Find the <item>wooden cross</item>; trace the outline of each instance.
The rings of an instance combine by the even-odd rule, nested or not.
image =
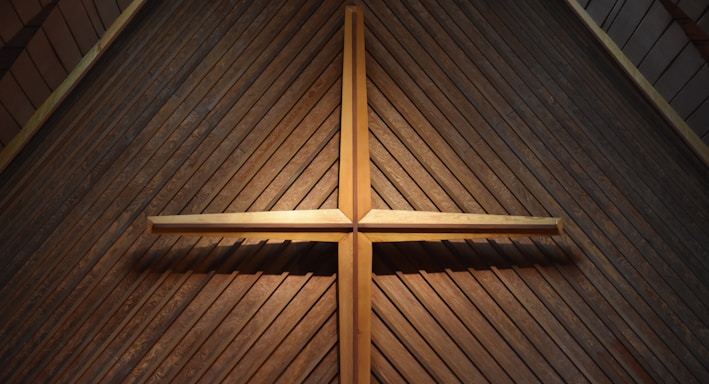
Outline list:
[[[371,209],[370,163],[368,140],[368,117],[366,87],[363,13],[360,7],[347,7],[345,14],[345,33],[342,89],[341,130],[338,209],[333,209],[160,216],[147,218],[150,233],[268,239],[299,240],[338,243],[338,302],[340,379],[341,383],[367,383],[370,377],[372,242],[427,241],[562,234],[562,219],[478,214],[387,210]]]

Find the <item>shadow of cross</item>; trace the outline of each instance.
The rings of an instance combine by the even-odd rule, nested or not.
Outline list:
[[[338,243],[338,302],[340,379],[341,383],[367,383],[370,378],[372,242],[427,241],[562,234],[562,220],[558,218],[389,210],[371,209],[370,160],[369,156],[363,11],[358,7],[347,7],[345,14],[345,35],[343,63],[341,132],[338,205],[337,209],[255,212],[162,216],[148,217],[148,226],[151,233],[267,239],[300,240]]]

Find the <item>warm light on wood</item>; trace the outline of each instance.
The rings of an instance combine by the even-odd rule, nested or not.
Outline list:
[[[519,236],[558,235],[562,233],[562,219],[548,218],[457,213],[426,212],[371,209],[370,163],[368,137],[363,13],[360,7],[346,7],[343,65],[340,163],[338,209],[231,213],[148,217],[148,226],[150,233],[317,241],[338,243],[338,302],[340,383],[369,383],[371,374],[371,290],[373,242],[426,241]]]
[[[366,87],[364,33],[363,13],[359,7],[346,7],[345,16],[345,47],[343,55],[343,74],[342,87],[340,164],[338,207],[353,221],[361,219],[367,213],[371,207],[368,132],[368,121]]]
[[[558,218],[515,216],[460,213],[386,210],[371,210],[359,223],[360,231],[365,232],[371,241],[378,242],[423,241],[484,238],[548,235],[558,235],[562,233],[562,220]]]
[[[610,55],[629,76],[635,83],[640,91],[644,93],[650,101],[664,117],[667,121],[687,144],[704,163],[709,167],[709,147],[703,140],[688,124],[658,90],[654,85],[649,82],[639,69],[613,40],[591,17],[583,6],[576,0],[566,0],[569,6],[597,39]]]
[[[340,374],[340,383],[354,383],[355,369],[355,315],[354,302],[355,298],[354,291],[354,257],[353,236],[350,232],[338,243],[338,310],[339,332]]]
[[[340,273],[346,274],[346,278],[338,280],[339,298],[345,302],[339,302],[340,343],[340,364],[341,368],[340,379],[341,383],[368,383],[370,378],[369,347],[371,343],[371,300],[369,292],[371,281],[371,243],[357,231],[357,223],[371,209],[371,193],[369,164],[368,123],[366,87],[363,13],[361,8],[349,6],[345,8],[345,36],[343,58],[340,161],[338,206],[352,222],[352,234],[346,237],[346,242],[340,242],[339,251],[352,256],[340,261],[345,261],[349,270],[345,271],[340,266]]]
[[[263,239],[276,239],[333,242],[339,242],[346,232],[351,232],[351,222],[338,208],[329,210],[309,210],[254,212],[182,215],[148,217],[148,228],[151,233],[160,234],[170,234],[250,238]]]

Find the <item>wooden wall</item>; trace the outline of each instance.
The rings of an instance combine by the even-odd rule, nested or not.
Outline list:
[[[563,216],[567,234],[554,238],[376,245],[374,252],[372,377],[374,382],[708,382],[709,271],[709,171],[658,114],[562,1],[479,0],[469,1],[364,1],[365,13],[373,205],[385,208]],[[336,247],[332,245],[150,235],[146,231],[146,216],[159,214],[329,208],[336,206],[344,1],[295,1],[166,0],[149,2],[120,38],[0,178],[0,382],[32,382],[337,382]]]
[[[7,145],[49,95],[54,91],[121,13],[126,8],[131,4],[129,0],[0,0],[0,150]]]
[[[704,141],[709,145],[709,61],[692,41],[683,28],[682,21],[675,19],[661,0],[577,0],[601,28],[607,33],[645,77]],[[704,35],[698,43],[704,45],[709,28],[709,1],[669,0],[674,4],[693,22],[703,31]]]

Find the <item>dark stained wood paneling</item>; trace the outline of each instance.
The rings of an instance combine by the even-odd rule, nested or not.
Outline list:
[[[97,6],[95,1],[91,0],[80,0],[91,24],[98,35],[101,36],[109,26],[106,26],[103,24],[98,12]]]
[[[33,37],[27,46],[27,51],[40,72],[43,80],[51,90],[56,89],[61,83],[67,75],[67,71],[63,67],[60,61],[46,36],[45,31],[40,29]]]
[[[704,127],[703,130],[698,132],[702,138],[705,143],[709,143],[709,98],[704,100],[702,104],[694,111],[693,111],[688,120],[694,126]]]
[[[507,41],[501,40],[494,45],[498,50],[498,54],[509,55],[507,61],[507,65],[512,65],[513,72],[506,72],[507,76],[494,76],[497,67],[501,71],[505,64],[502,62],[495,63],[496,54],[492,54],[476,51],[470,51],[469,57],[474,58],[486,58],[480,62],[482,66],[483,74],[471,73],[468,79],[475,79],[475,84],[482,92],[486,92],[488,101],[492,97],[500,97],[495,95],[494,89],[501,90],[509,89],[505,83],[509,82],[516,91],[512,91],[502,95],[510,100],[509,104],[515,107],[516,111],[508,109],[508,110],[503,109],[499,112],[495,111],[495,109],[491,109],[487,112],[483,109],[484,103],[479,102],[475,95],[469,97],[475,99],[476,110],[489,116],[474,125],[474,127],[479,127],[484,126],[487,122],[498,123],[507,120],[511,124],[505,126],[509,129],[512,127],[522,127],[526,126],[537,132],[541,139],[535,138],[528,141],[530,145],[536,143],[549,143],[547,146],[556,140],[563,140],[558,143],[564,145],[555,148],[567,148],[562,151],[554,150],[551,152],[558,156],[561,163],[557,163],[553,168],[560,178],[559,180],[563,183],[571,182],[576,183],[582,180],[599,180],[593,183],[597,183],[607,179],[608,176],[602,174],[605,172],[610,172],[615,173],[614,168],[619,166],[624,167],[622,162],[615,165],[608,160],[596,158],[593,162],[588,160],[584,160],[584,157],[578,157],[584,153],[593,154],[597,153],[600,147],[596,147],[598,144],[587,145],[588,143],[575,141],[572,137],[580,135],[581,138],[588,134],[581,131],[573,134],[575,136],[564,136],[561,132],[572,127],[576,124],[582,123],[587,124],[593,124],[591,119],[599,119],[598,113],[595,118],[589,109],[585,106],[590,104],[589,100],[597,100],[604,104],[603,99],[607,97],[604,93],[601,97],[591,94],[588,95],[578,94],[570,84],[577,84],[579,80],[569,80],[561,78],[558,76],[550,76],[555,72],[545,73],[540,70],[544,67],[534,65],[534,60],[541,60],[548,63],[546,67],[549,71],[554,71],[554,62],[544,58],[522,57],[523,62],[518,62],[514,60],[519,60],[515,56],[525,51],[525,46],[530,47],[538,45],[532,38],[528,39],[525,44],[521,44],[513,51],[509,51],[505,52],[503,48],[506,43],[511,45],[511,41],[508,37]],[[464,87],[468,92],[475,88],[465,86],[465,78],[460,76],[463,74],[456,74],[457,68],[447,76],[457,76],[447,80],[445,75],[441,74],[442,76],[436,77],[436,71],[433,69],[437,62],[442,67],[451,62],[455,63],[462,69],[469,71],[475,67],[466,63],[465,59],[459,56],[459,58],[454,60],[448,60],[446,55],[454,55],[456,50],[456,46],[452,45],[445,47],[445,38],[441,38],[446,35],[441,31],[439,32],[429,23],[423,27],[412,31],[410,36],[405,33],[401,28],[392,34],[396,36],[396,40],[401,41],[404,48],[409,50],[411,59],[405,59],[408,65],[402,65],[401,67],[393,66],[388,68],[384,72],[397,78],[394,83],[379,86],[380,89],[390,90],[396,83],[403,88],[407,82],[406,73],[408,73],[420,84],[425,84],[430,76],[432,86],[434,83],[436,87],[443,88],[446,81],[453,81],[452,88],[458,87]],[[582,351],[573,352],[570,357],[574,363],[575,366],[582,370],[583,375],[588,378],[593,380],[597,380],[606,375],[614,380],[624,381],[629,379],[630,377],[634,377],[639,380],[648,379],[647,373],[643,372],[637,368],[638,364],[634,357],[625,354],[618,351],[616,344],[601,343],[593,343],[583,347],[588,355],[585,357]],[[685,273],[692,274],[691,269],[679,268],[683,271],[672,271],[677,267],[673,264],[665,264],[659,253],[651,248],[643,247],[638,251],[634,251],[626,246],[627,250],[621,252],[630,252],[636,255],[635,261],[632,268],[640,268],[649,273],[657,273],[650,265],[659,265],[659,272],[670,278],[670,283],[679,288],[684,290],[689,296],[694,297],[692,306],[697,305],[701,307],[703,306],[701,298],[702,294],[694,292],[688,289],[683,280]],[[599,194],[600,189],[596,189],[592,196],[595,196],[591,199],[579,200],[581,204],[587,207],[597,204],[600,204],[599,208],[593,208],[588,211],[593,212],[607,211],[612,212],[619,209],[626,210],[626,214],[632,217],[638,215],[639,211],[634,210],[629,202],[621,203],[621,205],[609,205],[610,201],[608,198],[601,198],[603,193]],[[412,98],[421,98],[422,95],[427,95],[429,99],[423,98],[418,104],[417,109],[423,112],[431,106],[441,102],[446,103],[445,98],[437,103],[434,98],[436,92],[434,88],[410,89],[402,94],[393,94],[389,96],[389,100],[396,100],[396,103],[403,104],[407,94]],[[475,27],[484,28],[485,21],[494,20],[494,15],[499,15],[499,13],[486,13],[486,17],[481,17],[473,24],[465,25],[461,25],[462,30],[469,31],[467,36],[475,36],[484,35],[486,39],[494,41],[494,31],[500,31],[505,29],[499,25],[496,25],[496,28],[491,26],[486,32],[476,32]],[[635,274],[635,277],[630,277],[629,284],[636,286],[644,297],[656,297],[650,300],[669,300],[678,304],[684,300],[684,294],[680,297],[667,296],[663,299],[657,296],[653,291],[653,289],[643,283],[644,278],[639,274]],[[604,270],[617,268],[609,264],[609,260],[605,260],[598,264],[601,269],[594,272],[595,267],[588,265],[584,268],[584,273],[589,274],[595,280],[595,284],[603,285],[606,278],[597,275],[598,272],[605,273]],[[532,9],[516,11],[517,7],[503,7],[496,6],[496,8],[502,11],[511,13],[507,22],[508,23],[512,22],[514,25],[514,20],[525,20],[525,12],[530,15],[540,11]],[[614,351],[615,357],[613,359],[597,362],[598,366],[594,369],[587,359],[597,355],[593,348],[598,348],[605,349],[609,351]],[[415,28],[416,22],[412,21],[412,16],[405,20],[403,15],[406,14],[405,8],[397,8],[395,11],[388,15],[381,17],[385,20],[392,20],[396,17],[402,18],[402,25],[413,26],[409,28]],[[567,76],[576,76],[573,71],[579,71],[583,73],[586,70],[580,65],[570,61],[569,65],[561,67],[560,64],[556,64],[557,70],[561,70]],[[417,131],[420,132],[427,125],[415,117],[416,112],[410,113],[411,109],[406,110],[405,106],[396,108],[401,111],[405,111],[409,124],[417,124]],[[455,109],[450,109],[450,112],[438,114],[439,115],[432,114],[428,120],[431,125],[445,125],[444,119],[456,114]],[[564,337],[568,341],[573,339],[568,339],[569,335],[555,335],[555,330],[559,327],[550,325],[546,326],[542,323],[545,328],[545,331],[550,333],[555,342],[564,345]],[[421,205],[421,199],[413,195],[411,191],[413,191],[409,185],[407,188],[405,180],[399,183],[403,186],[398,188],[401,194],[411,194],[408,200],[413,201],[417,204]],[[559,110],[555,107],[555,103],[563,99],[567,100],[570,96],[578,98],[575,100],[568,100],[578,104],[567,104],[574,109],[570,111]],[[431,60],[427,61],[426,55],[416,51],[417,48],[411,48],[411,44],[416,44],[417,40],[422,44],[426,43],[433,48],[428,48],[431,56]],[[494,139],[495,134],[489,135],[493,132],[488,129],[483,139],[477,139],[471,142],[477,143],[474,148],[479,152],[482,148],[480,144],[485,142],[494,143]],[[503,156],[505,152],[510,150],[508,148],[500,147],[502,148],[492,153],[481,154],[482,158],[491,164],[496,163],[492,159],[496,156]],[[525,90],[525,85],[519,82],[515,83],[514,81],[516,74],[524,73],[530,69],[532,70],[531,76],[525,75],[525,81],[532,81],[529,91]],[[540,78],[544,80],[544,83],[547,87],[552,86],[551,92],[556,92],[554,88],[559,87],[554,83],[561,81],[559,84],[563,87],[569,88],[563,91],[561,89],[557,90],[565,93],[556,94],[545,91],[541,84],[535,83],[535,77]],[[436,41],[441,44],[445,48],[438,50],[432,50],[435,45],[431,42],[425,42],[426,30],[437,37]],[[371,41],[369,45],[370,52],[374,58],[372,61],[387,62],[392,62],[387,58],[381,58],[375,53],[376,43],[372,44]],[[534,52],[555,52],[565,53],[563,44],[554,48],[551,44],[548,48],[540,49]],[[573,176],[573,178],[566,178],[562,175],[558,174],[558,169],[567,168],[579,176]],[[466,12],[462,12],[454,8],[450,8],[449,15],[464,15],[469,14],[476,8],[468,7]],[[386,32],[383,28],[379,28],[371,34],[377,39],[380,40],[384,38]],[[653,316],[654,311],[662,311],[658,308],[664,304],[660,304],[654,309],[645,308],[640,310],[644,315]],[[700,279],[690,283],[692,287],[697,288],[701,291],[705,291],[706,288]],[[604,332],[600,329],[596,329],[594,323],[589,323],[589,331],[585,331],[589,334],[600,334]],[[548,149],[535,145],[542,150],[534,150],[541,157],[542,161],[546,161],[544,155]],[[497,85],[493,88],[485,88],[484,79],[491,81],[498,81]],[[494,195],[499,196],[498,199],[504,199],[506,193],[499,193],[496,187],[488,187],[490,191],[495,191]],[[608,252],[610,243],[607,239],[597,244],[607,251],[600,252]],[[689,321],[701,328],[703,320],[701,316]],[[594,226],[591,221],[586,220],[587,233],[592,233],[597,230],[591,228]],[[600,228],[603,232],[616,231],[609,228],[611,221],[606,221],[603,227]],[[536,89],[539,94],[536,99],[522,92],[529,92]],[[465,116],[472,120],[476,114],[475,109],[471,111],[466,111]],[[643,237],[631,234],[627,236],[630,240],[634,238],[642,244]],[[671,248],[666,245],[658,244],[656,241],[654,247],[660,247],[663,253],[667,250]],[[384,51],[395,52],[395,43],[391,42]],[[510,27],[511,31],[524,29],[528,30],[530,24],[525,24],[524,27]],[[648,264],[642,257],[638,257],[643,254],[648,256],[655,254],[650,258],[652,264]],[[494,173],[497,177],[507,177],[504,170],[499,170]],[[501,106],[504,108],[504,102],[500,102],[490,101],[498,110]],[[655,332],[650,330],[654,325],[645,328],[646,333],[645,337],[653,338],[649,334]],[[424,15],[421,9],[410,10],[412,15]],[[664,337],[673,337],[670,328],[665,328]],[[617,199],[623,192],[619,191],[611,193],[612,199]],[[479,178],[486,173],[476,166],[475,169]],[[557,369],[558,371],[567,372],[572,375],[574,370],[568,367],[564,369]],[[417,62],[427,69],[424,71],[419,71],[415,68]],[[563,156],[562,152],[573,150],[573,157]],[[554,134],[545,133],[541,128],[547,126]],[[705,270],[700,259],[696,259],[693,261],[699,263],[700,270]],[[692,369],[697,373],[703,371],[697,364]],[[558,18],[554,17],[550,18],[551,17],[540,17],[539,20],[554,20]],[[466,124],[463,120],[454,124],[457,128]],[[444,26],[456,25],[449,21],[440,23]],[[547,42],[549,38],[547,34],[546,39],[539,38],[535,41],[542,42]],[[623,186],[624,193],[634,193],[632,189],[627,189]],[[534,111],[534,115],[529,114],[529,110],[525,110],[527,105]],[[420,172],[411,172],[410,170],[409,174],[416,174],[418,179],[421,179]],[[593,163],[601,160],[600,164],[604,164],[603,169]],[[401,121],[391,122],[391,125],[401,126]],[[518,135],[526,135],[525,131],[517,129]],[[458,102],[455,108],[459,110],[464,103]],[[700,188],[693,192],[698,196],[702,193]],[[651,361],[657,361],[651,353],[648,357]],[[513,166],[510,168],[516,171],[524,168]],[[617,284],[616,277],[611,277],[612,284]],[[514,153],[528,153],[527,150],[518,150]],[[451,92],[449,91],[445,93],[447,97],[452,99]],[[522,97],[522,100],[509,99],[511,97]],[[383,14],[378,9],[370,13]],[[521,119],[514,119],[515,114],[520,114]],[[431,189],[429,183],[424,184],[433,192],[435,187]],[[690,319],[693,317],[692,312],[686,312]],[[527,145],[519,143],[513,144],[518,147]],[[636,317],[636,321],[644,322],[641,317]],[[688,347],[691,349],[698,347],[701,349],[700,343],[693,347]],[[578,56],[571,56],[565,60],[576,60],[571,57],[580,57]],[[504,113],[505,115],[497,117],[495,113]],[[466,35],[458,34],[459,38],[464,39]],[[652,224],[663,226],[662,221]],[[458,45],[464,45],[468,43],[458,41]],[[595,221],[599,221],[599,217],[594,213]],[[377,80],[373,80],[374,84],[382,80],[378,77]],[[634,171],[627,167],[630,176]],[[409,135],[401,133],[400,137],[408,137]],[[372,22],[370,22],[371,29],[376,29]],[[394,25],[388,27],[389,31],[397,27],[393,26]],[[374,65],[370,65],[370,76],[373,76],[371,69]],[[692,329],[694,325],[690,325],[684,329]],[[493,62],[492,64],[487,64],[485,60],[489,60]],[[428,20],[427,16],[421,16],[421,19]],[[378,102],[374,109],[381,108]],[[459,140],[450,140],[450,142],[459,143]],[[441,147],[437,146],[439,155],[441,152]],[[691,353],[686,356],[692,361]],[[676,364],[682,365],[679,360],[675,360]],[[382,163],[387,163],[391,160],[382,160]],[[627,212],[628,207],[635,213]],[[535,343],[545,343],[541,339]],[[399,153],[395,150],[390,150],[391,153]],[[581,162],[577,167],[573,164],[578,162]],[[413,145],[412,148],[419,148],[420,146]],[[581,207],[572,209],[573,211],[577,211]],[[561,166],[561,164],[568,164],[568,167]],[[584,108],[584,110],[578,110],[579,106]],[[651,196],[647,196],[648,199],[655,199]],[[527,271],[525,270],[520,270],[520,274]],[[478,162],[479,165],[485,166],[485,164]],[[587,171],[578,172],[583,168]],[[663,322],[659,318],[655,317],[656,320]],[[657,185],[663,185],[660,180]],[[591,244],[587,242],[584,248]],[[513,186],[518,182],[514,182],[510,185]],[[587,187],[595,188],[592,184]],[[493,7],[494,3],[490,3],[490,7]],[[663,164],[657,162],[658,167]],[[682,225],[680,221],[677,221],[678,225]],[[679,275],[673,275],[678,272],[682,274]],[[527,332],[531,334],[536,334],[536,332]],[[622,177],[615,179],[616,180],[622,180]],[[602,188],[607,188],[611,186],[607,185]],[[669,318],[666,318],[667,321],[673,321]],[[555,108],[556,110],[549,110],[549,108]],[[640,179],[636,180],[641,183],[643,182]],[[698,244],[700,250],[703,246]],[[661,343],[652,348],[659,347]],[[520,63],[515,67],[515,62]],[[386,199],[391,200],[391,197],[386,197]],[[613,214],[618,218],[623,217]],[[565,321],[570,321],[568,316]],[[469,149],[467,153],[473,153]],[[616,265],[619,267],[624,268],[619,264]],[[632,271],[632,269],[626,269],[626,271]],[[514,283],[514,280],[510,280],[510,283]],[[581,142],[586,145],[580,146]],[[553,158],[545,157],[548,159],[553,160]],[[685,341],[692,344],[690,340]],[[654,362],[647,365],[652,366]],[[450,161],[445,164],[452,164]],[[479,44],[477,39],[475,44]],[[597,71],[595,76],[599,76]],[[577,204],[572,199],[573,204]],[[622,283],[629,287],[627,283]],[[616,362],[620,360],[620,365]],[[507,142],[514,143],[514,141],[509,141]],[[506,163],[510,164],[509,159]],[[670,350],[665,349],[666,353]],[[564,126],[570,126],[566,129]],[[627,141],[621,141],[622,144]],[[374,189],[378,188],[376,184]],[[550,304],[554,301],[548,301]],[[675,368],[669,368],[674,371]],[[608,131],[603,134],[607,135]],[[621,154],[626,152],[620,151]],[[563,49],[559,50],[559,46]],[[560,122],[564,124],[560,126]],[[377,153],[385,153],[381,151]],[[548,111],[545,115],[545,110]],[[579,118],[583,121],[578,121]],[[587,295],[584,292],[583,296]],[[607,316],[603,315],[604,319]],[[524,21],[527,23],[531,21]],[[648,208],[652,209],[650,205]],[[684,348],[680,346],[679,349]],[[603,140],[600,136],[599,139]],[[626,242],[627,245],[631,244]],[[577,341],[573,340],[572,343]],[[519,8],[525,8],[525,6]],[[509,34],[505,36],[511,36]],[[575,199],[579,199],[577,196]],[[617,305],[623,305],[619,303]],[[570,380],[568,377],[566,380]],[[482,9],[485,10],[484,6]],[[544,14],[543,10],[541,13]],[[605,241],[606,245],[603,244]]]
[[[44,32],[61,61],[64,68],[67,72],[71,71],[78,63],[82,56],[78,45],[72,34],[65,18],[59,8],[55,8],[48,16],[42,26]]]
[[[591,17],[595,20],[597,24],[601,25],[605,25],[611,17],[609,16],[612,12],[614,8],[616,8],[619,2],[621,3],[625,2],[622,0],[589,0],[585,6],[586,9]]]
[[[623,47],[623,51],[637,68],[651,50],[660,37],[671,23],[672,19],[660,1],[653,1],[647,13],[637,25],[627,42]]]
[[[383,208],[564,217],[567,233],[559,238],[509,239],[374,245],[372,382],[707,382],[708,255],[709,172],[621,72],[563,2],[477,0],[464,2],[416,1],[365,2],[365,14],[373,206]],[[326,244],[147,235],[146,216],[160,214],[335,208],[337,200],[343,5],[340,1],[151,1],[11,166],[0,175],[0,213],[2,254],[0,305],[14,310],[0,312],[0,382],[334,382],[338,374],[336,245]]]
[[[694,75],[688,84],[680,90],[676,96],[672,99],[672,104],[680,115],[687,119],[697,110],[702,103],[709,99],[709,95],[707,95],[705,91],[709,86],[709,63],[704,62],[698,70],[696,70]],[[707,127],[704,125],[700,125],[700,127]]]
[[[698,50],[705,60],[709,60],[709,35],[703,27],[699,24],[700,20],[709,10],[709,5],[706,1],[702,2],[684,2],[676,4],[667,0],[660,0],[675,21],[681,26],[691,42]]]
[[[68,25],[73,37],[77,43],[82,55],[85,55],[98,40],[99,36],[94,29],[88,14],[81,0],[62,0],[58,6]]]
[[[695,37],[692,33],[692,28],[685,29],[688,23],[697,22],[702,12],[709,8],[706,2],[666,2],[662,0],[644,0],[622,1],[594,0],[583,4],[586,10],[645,77],[688,124],[699,137],[703,137],[706,127],[696,118],[690,120],[690,115],[705,98],[709,97],[709,88],[698,74],[701,67],[707,65],[703,55],[704,37]],[[685,20],[678,18],[677,10],[673,3],[678,3],[680,8],[685,7],[692,16],[681,15]]]
[[[11,72],[14,77],[17,81],[20,88],[24,91],[31,102],[34,109],[38,108],[50,93],[50,89],[44,81],[38,69],[29,55],[27,51],[23,51],[17,58]]]
[[[272,208],[277,201],[291,208],[300,201],[309,201],[316,206],[332,204],[330,198],[337,179],[330,176],[337,157],[337,105],[339,101],[339,76],[341,63],[336,60],[341,49],[340,6],[336,3],[315,12],[314,3],[285,5],[275,3],[264,9],[265,4],[248,4],[233,8],[227,1],[218,3],[190,2],[190,8],[168,3],[159,9],[166,15],[163,21],[176,24],[171,26],[146,24],[148,28],[180,43],[165,45],[167,60],[144,51],[141,57],[159,68],[177,72],[168,85],[154,77],[153,91],[163,95],[141,113],[151,112],[146,122],[164,136],[154,143],[159,145],[167,140],[181,143],[187,151],[160,151],[152,156],[176,156],[171,169],[162,169],[160,161],[142,171],[164,176],[163,183],[173,183],[162,191],[174,194],[179,190],[182,199],[173,200],[172,209],[180,210],[191,201],[198,205],[183,209],[204,209],[207,203],[217,204],[215,209],[224,209],[234,198],[235,189],[224,192],[221,199],[213,200],[219,189],[205,188],[199,197],[195,195],[212,175],[213,171],[202,172],[184,187],[178,183],[186,183],[206,161],[218,167],[220,163],[229,160],[215,182],[224,184],[233,176],[234,183],[247,183],[245,191],[254,199],[262,194],[250,192],[251,188],[263,188],[262,181],[274,178],[272,200],[260,202]],[[130,273],[134,258],[146,252],[131,244],[144,228],[144,216],[125,217],[139,232],[128,233],[126,238],[114,237],[99,247],[119,247],[109,252],[117,257],[129,252],[119,264],[116,259],[100,261],[101,253],[94,254],[94,261],[84,265],[100,275],[115,276],[99,284],[108,290],[95,289],[96,280],[83,280],[82,272],[64,268],[56,263],[57,272],[66,276],[66,283],[80,286],[83,293],[63,298],[72,304],[56,309],[63,313],[52,328],[55,336],[47,340],[31,339],[30,344],[59,346],[66,345],[66,349],[55,358],[43,354],[42,350],[24,349],[18,352],[31,360],[46,359],[45,370],[29,372],[30,363],[21,364],[12,377],[52,377],[62,381],[77,377],[98,379],[102,377],[124,377],[130,372],[132,377],[148,377],[158,369],[176,377],[205,374],[209,377],[227,376],[238,360],[251,367],[249,359],[221,361],[227,356],[252,356],[240,341],[245,337],[257,346],[260,333],[253,330],[279,320],[272,328],[280,332],[293,328],[293,332],[279,335],[287,337],[273,356],[287,355],[294,359],[288,371],[306,377],[323,361],[336,362],[330,353],[336,342],[335,336],[334,267],[333,247],[315,247],[316,255],[326,255],[328,262],[305,263],[322,266],[315,271],[317,275],[330,276],[327,280],[310,275],[290,262],[267,264],[263,260],[253,265],[253,246],[243,246],[244,263],[237,263],[239,256],[228,252],[229,246],[219,247],[209,257],[209,249],[199,246],[188,256],[190,261],[183,268],[173,264],[178,270],[186,270],[191,262],[207,271],[214,265],[226,273],[236,270],[244,274],[244,279],[237,277],[235,281],[251,281],[248,286],[233,284],[238,289],[253,286],[253,294],[248,294],[239,302],[239,289],[227,297],[230,301],[214,304],[218,314],[207,327],[220,326],[224,317],[232,321],[237,319],[228,308],[236,307],[236,314],[241,314],[245,332],[225,326],[221,333],[237,340],[233,345],[222,336],[220,348],[215,348],[208,334],[196,334],[198,344],[181,346],[180,342],[191,328],[187,327],[175,335],[170,329],[185,317],[191,308],[183,305],[206,288],[210,277],[194,279],[179,273],[171,278],[167,272],[151,277],[151,271],[163,268],[170,259],[159,258],[154,266],[148,262],[123,284],[122,276]],[[175,344],[179,350],[190,351],[181,362],[196,361],[193,354],[206,357],[211,362],[198,367],[206,371],[176,370],[168,361],[162,366],[163,351],[171,352],[170,344]],[[137,306],[108,307],[112,317],[100,312],[82,312],[78,303],[89,302],[100,308],[122,298],[131,302],[143,294],[156,294],[155,300],[138,300]],[[97,194],[116,193],[116,200],[108,199],[104,203],[118,207],[133,200],[122,187],[110,188],[108,192],[100,192],[108,185],[100,183],[92,188],[90,184],[84,186],[96,192],[83,191],[94,200]],[[299,286],[306,282],[302,295],[313,304],[295,306],[280,317],[274,309],[289,302]],[[296,165],[281,172],[274,166],[266,167],[271,176],[253,179],[247,174],[259,172],[258,162],[270,158],[282,167]],[[150,86],[150,81],[135,79],[107,70],[106,77],[119,83],[131,80],[134,88]],[[85,226],[93,223],[82,218],[77,210],[75,215],[69,214],[84,230],[82,236],[91,236],[100,233]],[[312,177],[328,181],[330,191],[324,194],[322,189],[311,191],[307,181]],[[125,172],[134,172],[151,157],[140,154],[135,165],[130,165],[129,159],[112,163],[127,165]],[[298,124],[305,124],[304,130],[312,130],[314,136],[298,135],[284,146],[284,141]],[[136,137],[132,143],[139,149],[147,143],[146,151],[154,151],[156,147],[150,144],[151,134]],[[116,145],[115,139],[95,142],[91,136],[79,139],[89,148],[104,145]],[[79,239],[67,233],[52,237],[70,247],[83,248],[74,242]],[[299,183],[293,183],[294,172],[306,173],[304,188],[298,188]],[[269,46],[248,43],[257,34],[263,34],[263,40],[274,42]],[[89,116],[85,122],[80,115],[66,118],[79,124],[92,124],[96,122]],[[310,329],[294,328],[308,312],[309,320]],[[77,331],[95,334],[95,339],[71,338]],[[163,107],[165,112],[160,112],[160,104],[179,94],[172,107]],[[98,88],[109,97],[115,85],[101,84]],[[201,124],[202,135],[187,139],[194,130],[193,123]],[[58,146],[66,140],[75,140],[73,132],[59,135]],[[281,247],[267,246],[265,256],[280,254]],[[124,177],[110,172],[104,174],[108,183]],[[233,174],[240,168],[234,161],[241,162],[251,159],[242,173]],[[259,148],[263,155],[250,158],[238,153],[249,153]],[[234,125],[244,120],[242,127],[259,126],[263,128],[233,130]],[[186,28],[189,39],[174,34],[176,28]],[[196,147],[201,147],[199,159],[187,160]],[[94,159],[79,151],[73,153],[90,164]],[[333,377],[336,371],[322,367],[319,374]],[[158,246],[168,246],[177,239],[160,239]],[[302,247],[293,256],[300,260],[307,258]],[[166,335],[158,348],[150,348],[161,334]],[[260,311],[248,303],[261,300],[264,306]],[[147,101],[151,96],[148,91],[128,88],[126,92],[145,92]],[[274,135],[269,132],[277,122],[284,122]],[[114,364],[109,362],[114,353],[124,355]],[[292,103],[309,90],[302,103],[296,106]],[[293,99],[280,97],[286,89],[294,95]],[[234,262],[215,263],[225,257],[235,257]],[[210,352],[206,355],[198,349],[205,343]],[[69,193],[77,186],[62,183]],[[191,64],[185,65],[175,61],[188,58]],[[318,290],[330,292],[320,300]],[[262,264],[267,265],[266,274],[259,272]],[[127,333],[116,331],[132,328],[135,332]],[[234,149],[245,138],[244,148]],[[308,167],[310,160],[317,162],[317,167]],[[313,110],[313,105],[320,101],[324,104]],[[152,208],[156,213],[163,209],[159,205]],[[157,239],[149,237],[147,247]],[[274,73],[283,75],[275,79],[270,76]],[[118,297],[106,296],[115,291]],[[258,86],[249,87],[256,79]],[[170,199],[157,199],[164,204]],[[93,114],[90,107],[83,111]],[[27,279],[20,284],[32,284]],[[183,176],[175,175],[178,168]],[[118,130],[117,137],[126,132]],[[264,346],[271,347],[266,338]],[[297,55],[304,47],[311,47]],[[255,274],[263,278],[249,278]],[[183,19],[172,19],[179,14]],[[136,40],[141,41],[145,38],[136,36]],[[326,162],[318,160],[325,155]],[[284,327],[283,321],[292,323]],[[96,329],[96,324],[106,325]],[[138,109],[134,118],[142,112]],[[202,44],[211,40],[211,45]]]
[[[36,1],[14,1],[6,0],[0,6],[0,45],[0,77],[4,76],[7,71],[13,64],[17,58],[39,27],[52,7],[43,7]]]
[[[608,34],[620,47],[624,47],[627,43],[631,35],[633,34],[637,27],[647,15],[654,0],[636,0],[634,1],[624,1],[622,8],[620,8],[614,19],[606,29]]]
[[[8,1],[1,2],[2,9],[0,13],[4,19],[0,22],[2,42],[0,46],[0,78],[15,75],[23,92],[32,100],[32,114],[75,68],[80,59],[90,51],[116,19],[121,11],[133,2],[122,2],[120,9],[114,1],[69,0],[40,2],[36,1]],[[13,114],[26,115],[23,110],[14,111],[5,106]],[[29,118],[16,121],[21,126],[25,126]],[[0,92],[15,92],[11,89]],[[29,57],[34,64],[28,63]],[[2,127],[7,132],[10,128]],[[100,7],[102,14],[98,15]]]
[[[688,43],[683,48],[673,60],[672,65],[667,68],[655,83],[655,87],[665,99],[676,105],[675,98],[682,89],[692,82],[694,76],[702,66],[706,64],[694,46]]]
[[[673,23],[663,31],[666,31],[657,39],[652,48],[645,57],[638,67],[645,77],[652,83],[656,82],[683,48],[688,45],[688,39],[680,27]]]

